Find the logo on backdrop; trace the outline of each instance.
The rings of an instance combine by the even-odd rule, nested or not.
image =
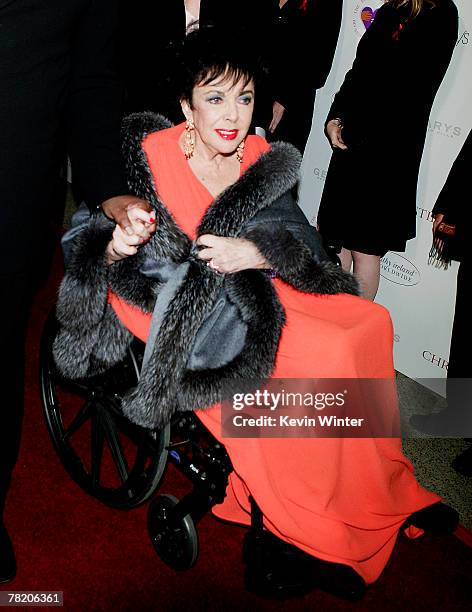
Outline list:
[[[451,123],[434,120],[434,122],[431,118],[428,122],[428,131],[432,132],[433,134],[449,138],[455,138],[460,136],[462,131],[461,126],[456,126]]]
[[[470,33],[469,31],[465,31],[461,33],[460,33],[457,41],[456,46],[463,45],[468,45],[469,43],[470,37]]]
[[[434,219],[432,211],[428,209],[425,209],[421,207],[417,206],[416,209],[416,215],[418,219],[428,222],[432,223]]]
[[[316,179],[321,181],[325,181],[327,175],[327,171],[326,169],[318,168],[314,168],[313,172]]]
[[[368,28],[372,25],[379,7],[383,3],[378,0],[364,0],[356,4],[353,15],[353,26],[356,33],[360,36],[362,36]]]
[[[417,267],[409,260],[405,257],[395,252],[388,252],[381,260],[381,264],[380,275],[385,279],[395,284],[406,286],[414,286],[420,283],[420,273]]]
[[[442,357],[429,350],[422,351],[422,357],[433,365],[442,369],[448,370],[448,361]]]

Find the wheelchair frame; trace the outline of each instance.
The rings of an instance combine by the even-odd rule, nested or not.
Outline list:
[[[126,510],[136,507],[152,497],[161,484],[168,460],[193,483],[193,489],[180,500],[171,495],[159,495],[152,500],[148,512],[148,532],[156,552],[166,564],[177,570],[189,569],[195,562],[198,554],[198,538],[194,524],[216,504],[223,501],[232,464],[224,448],[206,429],[192,412],[178,414],[163,430],[147,430],[129,422],[120,412],[120,400],[126,391],[137,382],[145,344],[136,340],[131,346],[124,361],[100,376],[74,381],[64,379],[55,366],[52,354],[52,345],[59,328],[53,312],[46,323],[41,342],[40,357],[40,380],[43,409],[47,426],[52,442],[60,461],[71,477],[85,492],[111,507]],[[105,482],[102,466],[104,452],[107,446],[119,481],[118,485]],[[124,448],[124,437],[128,449],[132,447],[134,459],[131,466]],[[76,445],[73,440],[81,433],[88,445]],[[262,529],[262,521],[259,517],[253,524]],[[90,448],[90,459],[86,456]]]

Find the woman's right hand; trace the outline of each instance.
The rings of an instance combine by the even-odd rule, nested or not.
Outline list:
[[[326,125],[326,133],[331,143],[332,148],[334,149],[338,148],[344,150],[348,148],[344,142],[341,135],[342,131],[342,127],[337,119],[331,119]]]
[[[128,216],[131,223],[132,233],[128,233],[129,227],[126,232],[118,225],[114,228],[112,239],[108,244],[106,249],[108,264],[111,264],[125,258],[136,254],[139,247],[148,241],[155,228],[155,214],[153,210],[150,214],[140,208],[134,208],[128,211]]]

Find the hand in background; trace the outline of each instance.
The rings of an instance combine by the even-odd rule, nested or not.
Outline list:
[[[102,203],[102,209],[105,215],[116,222],[121,229],[129,235],[136,234],[147,241],[155,230],[155,223],[149,222],[149,216],[153,211],[151,206],[147,201],[132,195],[115,196],[107,200]],[[145,216],[133,217],[134,223],[131,217],[131,211],[139,210],[146,214]]]
[[[443,248],[443,241],[436,237],[436,233],[437,229],[444,218],[444,214],[440,213],[435,213],[432,227],[433,239],[434,243],[440,252]]]
[[[432,228],[433,236],[434,236],[436,232],[438,227],[443,220],[444,218],[444,214],[440,213],[436,213],[434,217]]]
[[[337,119],[332,119],[327,123],[326,128],[326,133],[333,149],[340,148],[338,149],[346,150],[348,147],[344,142],[342,138],[342,127]]]
[[[273,114],[271,122],[269,126],[269,130],[272,134],[275,131],[283,116],[285,109],[280,103],[275,101],[273,104]]]
[[[198,238],[196,244],[201,247],[207,247],[198,252],[198,257],[206,262],[210,268],[221,274],[233,273],[248,269],[259,269],[270,268],[270,265],[260,253],[255,244],[248,240],[237,238],[220,237],[212,235],[204,235]]]

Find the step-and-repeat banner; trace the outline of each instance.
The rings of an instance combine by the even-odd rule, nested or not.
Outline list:
[[[410,377],[428,379],[435,390],[444,394],[456,288],[457,264],[453,263],[447,271],[428,266],[428,256],[431,245],[432,209],[439,193],[472,125],[472,0],[455,0],[459,13],[459,35],[451,64],[438,93],[431,113],[418,183],[417,208],[417,237],[409,242],[405,253],[388,252],[381,262],[381,282],[376,301],[389,309],[394,323],[395,333],[395,368]],[[325,86],[317,95],[312,130],[303,161],[300,203],[306,215],[315,224],[319,205],[331,154],[331,149],[323,132],[325,119],[333,98],[353,60],[358,42],[375,17],[375,12],[383,4],[382,0],[344,0],[343,22],[332,70]],[[352,199],[356,201],[369,186],[360,175],[357,186],[353,186]],[[464,186],[464,205],[469,205],[472,195],[472,182]],[[401,159],[397,171],[398,181],[402,180]],[[394,218],[396,211],[386,210],[385,214]]]

